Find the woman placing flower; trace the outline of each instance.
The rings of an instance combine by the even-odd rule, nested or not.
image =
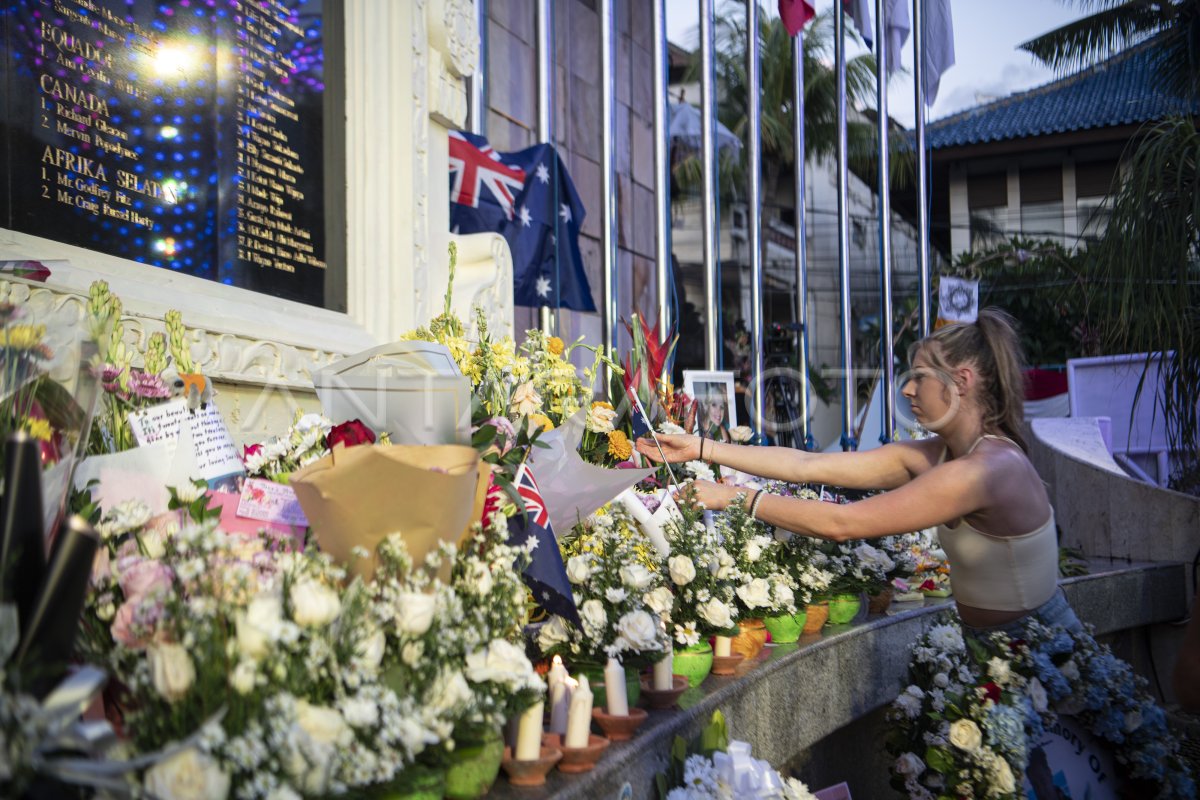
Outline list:
[[[1030,622],[1057,629],[1076,642],[1075,647],[1094,645],[1057,586],[1057,540],[1053,513],[1043,483],[1027,457],[1022,437],[1023,395],[1020,346],[1011,318],[999,310],[983,309],[976,323],[946,326],[917,343],[910,351],[911,374],[901,386],[917,420],[936,435],[931,439],[891,444],[865,452],[822,454],[789,449],[736,446],[681,434],[658,438],[667,460],[675,463],[703,459],[749,473],[800,483],[825,483],[857,489],[890,490],[854,503],[842,504],[779,497],[760,492],[751,500],[750,513],[763,522],[803,534],[839,542],[880,537],[936,526],[950,563],[954,595],[965,632],[982,643],[994,632],[1021,638]],[[727,508],[741,489],[697,480],[697,496],[709,509]],[[1189,796],[1194,790],[1188,778],[1171,773],[1167,796]],[[654,442],[638,441],[638,450],[653,461],[663,460]],[[1130,748],[1138,737],[1119,733],[1107,740]],[[1135,767],[1129,771],[1133,778],[1152,777]]]

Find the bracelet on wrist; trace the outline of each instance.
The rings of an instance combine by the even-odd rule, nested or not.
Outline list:
[[[755,494],[751,502],[749,509],[749,514],[751,518],[757,520],[757,514],[758,508],[764,494],[764,490],[760,489]]]

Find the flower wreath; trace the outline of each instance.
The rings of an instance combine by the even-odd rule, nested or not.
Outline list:
[[[1029,742],[1035,742],[1065,714],[1109,744],[1125,778],[1157,789],[1144,795],[1162,798],[1195,798],[1195,785],[1179,755],[1178,742],[1168,733],[1165,714],[1146,693],[1146,682],[1087,631],[1071,632],[1032,619],[1026,622],[1020,639],[996,632],[981,640],[964,636],[956,624],[935,625],[915,642],[910,663],[911,683],[892,704],[887,717],[894,726],[888,738],[888,750],[894,757],[892,785],[916,800],[951,798],[992,798],[1014,800],[1023,796],[1020,783],[1029,759]]]

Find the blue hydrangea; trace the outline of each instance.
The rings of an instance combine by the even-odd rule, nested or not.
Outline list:
[[[984,727],[988,743],[1006,753],[1016,755],[1023,759],[1027,748],[1024,714],[1013,706],[998,704],[988,710]]]
[[[1056,701],[1068,696],[1071,692],[1070,684],[1046,653],[1038,651],[1031,654],[1033,662],[1038,678],[1045,687],[1050,698]]]

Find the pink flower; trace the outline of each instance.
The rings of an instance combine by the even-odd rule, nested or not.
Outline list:
[[[139,370],[133,370],[130,375],[130,386],[132,394],[138,397],[149,399],[164,399],[170,397],[171,391],[166,382],[156,375],[151,375]]]
[[[118,559],[118,582],[128,602],[136,602],[152,592],[165,593],[170,590],[174,576],[172,570],[162,563],[137,556],[129,556]]]
[[[133,649],[143,649],[152,641],[156,626],[162,615],[163,607],[161,603],[154,601],[147,602],[141,597],[125,601],[117,611],[111,627],[111,633],[116,642]]]

